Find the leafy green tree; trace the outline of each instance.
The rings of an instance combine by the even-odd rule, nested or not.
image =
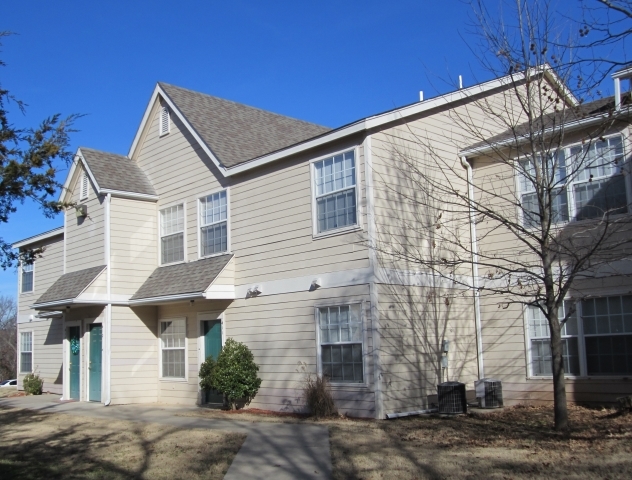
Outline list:
[[[236,409],[236,404],[238,400],[245,400],[247,404],[254,398],[261,384],[261,380],[257,374],[259,368],[254,361],[254,356],[250,350],[246,345],[231,338],[228,338],[218,357],[212,376],[211,387],[224,394],[232,409]]]
[[[56,114],[44,119],[37,128],[19,129],[10,121],[8,108],[11,105],[24,114],[26,105],[12,95],[0,84],[0,223],[7,223],[11,214],[16,212],[18,205],[29,199],[40,205],[45,216],[52,217],[66,206],[55,201],[53,197],[61,186],[56,179],[59,167],[68,165],[72,161],[73,153],[68,149],[70,141],[69,134],[74,132],[72,125],[79,116],[75,114],[62,119],[60,115]],[[19,256],[4,239],[0,237],[0,266],[4,269],[13,265]],[[24,261],[31,261],[40,252],[32,251],[25,254]],[[8,32],[0,32],[0,39],[11,34]],[[0,66],[5,66],[4,62],[0,61]]]

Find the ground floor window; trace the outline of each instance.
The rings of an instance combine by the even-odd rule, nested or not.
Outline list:
[[[186,323],[186,319],[173,319],[160,322],[161,352],[161,370],[163,378],[185,378]]]
[[[320,358],[322,375],[328,377],[332,383],[360,383],[364,382],[363,365],[363,339],[361,309],[360,304],[342,306],[322,307],[317,309],[318,322],[320,335]]]
[[[632,375],[632,295],[585,299],[575,303],[575,312],[563,327],[562,332],[564,367],[566,374],[579,376],[616,375]],[[528,306],[527,315],[530,349],[531,376],[552,376],[551,354],[548,323],[541,310],[536,306]],[[565,312],[573,305],[566,301],[559,313],[560,318],[564,318]]]
[[[20,337],[20,373],[32,373],[32,367],[33,343],[32,339],[33,337],[32,332],[21,332]]]

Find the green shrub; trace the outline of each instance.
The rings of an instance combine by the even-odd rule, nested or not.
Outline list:
[[[305,384],[303,390],[303,396],[308,407],[312,415],[318,418],[323,417],[329,417],[337,415],[337,409],[334,402],[329,382],[326,377],[315,375],[307,375],[305,379]]]
[[[226,341],[218,357],[214,370],[212,374],[211,387],[224,394],[232,410],[236,408],[236,401],[244,399],[247,405],[255,396],[261,384],[261,380],[257,374],[259,367],[255,364],[253,355],[249,348],[244,344],[229,338]]]
[[[200,368],[199,375],[199,384],[202,390],[210,390],[216,388],[213,384],[213,377],[217,364],[213,358],[209,356],[202,364]]]
[[[25,392],[29,395],[42,395],[43,381],[38,375],[33,373],[29,373],[24,377],[23,381],[23,385]]]

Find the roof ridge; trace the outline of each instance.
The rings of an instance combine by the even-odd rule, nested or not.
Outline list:
[[[220,101],[243,107],[284,118],[314,126],[330,130],[333,130],[333,128],[287,115],[282,114],[236,101],[227,99],[199,91],[164,82],[159,81],[157,85],[172,87],[184,91],[212,98]]]
[[[122,157],[128,159],[132,160],[126,155],[121,154],[107,151],[93,148],[91,147],[87,147],[81,146],[77,148],[81,150],[82,151],[91,151],[110,155],[114,155]]]

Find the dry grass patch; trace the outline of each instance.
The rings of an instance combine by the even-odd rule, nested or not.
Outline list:
[[[245,439],[246,435],[202,429],[181,429],[165,426],[122,421],[112,421],[71,415],[42,413],[28,410],[0,408],[0,479],[38,478],[55,479],[130,479],[134,478],[169,479],[179,478],[196,479],[221,479],[224,475]]]
[[[570,406],[573,430],[569,436],[560,435],[553,431],[552,409],[547,407],[514,407],[501,412],[484,415],[444,418],[413,417],[380,422],[342,421],[330,423],[330,437],[334,479],[423,479],[466,478],[470,479],[587,478],[632,479],[632,415],[620,416],[611,411],[599,411]]]

